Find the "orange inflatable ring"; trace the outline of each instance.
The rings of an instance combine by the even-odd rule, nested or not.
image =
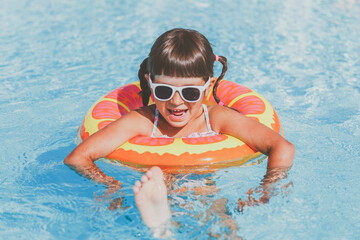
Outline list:
[[[165,172],[202,171],[210,171],[208,170],[232,166],[238,166],[262,155],[238,139],[228,135],[217,135],[217,136],[193,138],[168,138],[134,137],[119,147],[106,157],[106,161],[117,164],[130,166],[139,170],[153,166],[160,166]],[[134,82],[118,88],[112,91],[101,98],[91,107],[87,113],[79,130],[81,140],[84,140],[92,134],[119,118],[123,115],[132,110],[143,106],[141,99],[138,94],[140,90],[140,86],[139,82]],[[219,97],[226,106],[236,109],[241,113],[267,126],[277,132],[280,132],[280,123],[277,115],[270,103],[257,93],[248,88],[227,80],[222,80],[219,84],[217,91]],[[211,92],[206,98],[206,104],[216,104]],[[153,99],[150,99],[149,105],[153,103]]]

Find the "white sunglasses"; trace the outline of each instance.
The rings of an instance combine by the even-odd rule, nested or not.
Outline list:
[[[179,93],[183,100],[187,101],[188,102],[197,102],[201,98],[202,94],[209,86],[211,81],[210,80],[210,76],[209,78],[205,85],[201,86],[190,86],[176,87],[171,85],[155,83],[152,83],[150,73],[149,75],[149,79],[150,87],[153,91],[154,96],[157,100],[162,101],[167,101],[171,99],[174,95],[176,91],[179,92]]]

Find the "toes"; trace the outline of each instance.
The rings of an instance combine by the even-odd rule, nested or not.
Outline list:
[[[137,190],[136,191],[138,192],[142,186],[142,185],[147,183],[148,182],[153,178],[154,179],[160,180],[164,181],[163,176],[162,170],[158,167],[154,166],[156,167],[153,167],[149,170],[147,171],[145,175],[143,175],[140,179],[140,181],[136,181],[135,184],[134,189],[136,186]]]
[[[161,174],[162,176],[162,171],[159,167],[155,166],[151,167],[151,169],[149,171],[153,172],[155,174]]]
[[[163,180],[163,173],[161,169],[159,167],[155,166],[151,168],[146,174],[149,178],[151,178]]]
[[[145,175],[150,179],[153,177],[153,173],[152,173],[151,169],[147,171]]]
[[[148,182],[149,181],[149,177],[147,175],[143,175],[141,178],[141,181],[143,184]]]
[[[134,195],[135,194],[139,193],[140,189],[139,187],[135,186],[133,188]]]
[[[133,190],[134,194],[136,194],[140,191],[142,184],[141,185],[140,181],[136,181],[134,185]]]
[[[136,187],[140,188],[142,185],[140,181],[136,181],[135,184]]]

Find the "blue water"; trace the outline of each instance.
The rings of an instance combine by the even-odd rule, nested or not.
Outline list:
[[[98,161],[99,167],[122,182],[124,188],[113,196],[103,197],[105,188],[78,175],[63,164],[63,159],[76,146],[74,140],[77,129],[89,107],[101,96],[118,86],[135,81],[139,65],[148,53],[153,42],[158,35],[174,27],[194,28],[208,37],[216,53],[228,57],[229,69],[225,77],[252,88],[268,99],[278,112],[286,138],[295,144],[297,150],[293,166],[287,178],[277,184],[278,193],[265,205],[246,208],[242,214],[235,211],[238,197],[246,198],[248,189],[258,187],[266,169],[266,161],[254,166],[227,169],[205,176],[189,176],[193,178],[211,177],[220,191],[209,196],[196,196],[190,193],[171,197],[175,220],[180,226],[175,232],[176,239],[210,239],[209,232],[222,234],[226,229],[220,226],[216,217],[206,219],[205,214],[212,201],[219,198],[227,198],[229,211],[239,226],[238,235],[246,239],[360,239],[360,205],[359,201],[360,149],[360,2],[356,0],[303,0],[204,1],[128,0],[47,1],[0,0],[0,239],[151,239],[151,235],[141,221],[134,203],[131,186],[141,174],[136,171]],[[107,210],[111,201],[123,196],[123,208],[113,211]],[[281,188],[289,183],[293,184],[285,190]]]

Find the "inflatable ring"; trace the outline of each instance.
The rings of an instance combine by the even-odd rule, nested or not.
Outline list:
[[[122,165],[123,164],[135,168],[139,170],[153,166],[159,166],[166,172],[175,172],[194,171],[199,172],[232,166],[237,166],[242,165],[251,159],[258,158],[261,154],[255,151],[249,146],[238,139],[228,135],[220,135],[215,136],[194,138],[155,138],[139,136],[131,139],[119,147],[106,157],[108,162]],[[92,134],[98,131],[128,112],[132,110],[143,106],[139,96],[140,86],[140,82],[135,82],[118,88],[112,91],[101,98],[91,107],[87,113],[79,130],[81,140],[84,140]],[[280,129],[280,123],[277,115],[270,103],[257,93],[248,88],[227,80],[222,80],[219,84],[217,91],[218,96],[225,105],[232,108],[249,117],[265,125],[279,133]],[[206,98],[206,104],[216,104],[211,92]],[[152,97],[149,104],[153,103]]]

